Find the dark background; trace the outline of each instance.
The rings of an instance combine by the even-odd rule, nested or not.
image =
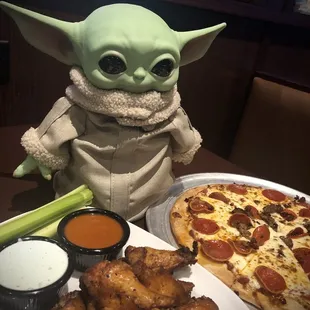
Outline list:
[[[26,0],[10,2],[50,16],[70,21],[78,21],[83,19],[96,8],[103,5],[119,2],[125,2],[143,5],[161,16],[174,30],[181,31],[198,29],[224,22],[228,25],[216,39],[204,58],[181,69],[179,85],[183,106],[189,115],[192,123],[200,132],[204,139],[203,146],[225,158],[230,158],[236,136],[251,89],[254,77],[259,77],[308,92],[310,85],[310,16],[294,13],[293,8],[294,2],[290,0],[165,0],[142,1],[66,0]],[[0,43],[0,94],[0,126],[8,126],[22,124],[31,124],[40,122],[57,99],[64,95],[65,88],[70,82],[68,75],[69,68],[35,49],[26,43],[13,21],[0,10],[0,40],[9,42]],[[7,80],[7,71],[9,71],[9,79]],[[262,124],[264,119],[262,114]]]

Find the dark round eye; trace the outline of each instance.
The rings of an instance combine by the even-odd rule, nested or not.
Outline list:
[[[119,74],[123,72],[127,69],[125,64],[123,60],[119,57],[110,55],[112,56],[106,56],[101,59],[100,58],[99,65],[101,69],[101,70],[109,74]]]
[[[151,71],[158,76],[163,77],[168,77],[171,73],[174,68],[174,65],[172,60],[168,59],[164,59],[164,60],[159,61],[152,69]]]

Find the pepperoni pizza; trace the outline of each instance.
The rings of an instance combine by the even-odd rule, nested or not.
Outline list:
[[[191,248],[198,246],[198,262],[220,279],[243,299],[262,309],[310,309],[310,206],[303,197],[289,197],[280,192],[275,190],[245,185],[231,184],[215,184],[197,187],[187,190],[178,198],[170,212],[170,222],[172,231],[178,243]]]

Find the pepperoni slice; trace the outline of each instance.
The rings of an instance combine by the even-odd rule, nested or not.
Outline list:
[[[304,268],[305,273],[309,273],[310,271],[310,256],[307,256],[304,260],[302,266],[303,270]]]
[[[209,197],[214,199],[219,200],[225,203],[229,203],[230,201],[230,199],[226,197],[223,193],[219,192],[212,192],[209,196]]]
[[[247,194],[247,190],[245,186],[236,184],[229,184],[227,187],[228,190],[236,194],[243,195]]]
[[[288,238],[295,239],[308,235],[308,233],[304,232],[304,230],[300,227],[298,227],[290,231],[287,235]]]
[[[280,211],[281,218],[282,216],[285,220],[290,221],[294,221],[297,217],[296,213],[289,209],[284,209],[281,213]]]
[[[247,215],[240,213],[236,213],[229,217],[228,224],[233,227],[238,227],[240,223],[244,224],[248,227],[251,227],[252,225],[251,220]]]
[[[236,240],[232,241],[231,239],[230,243],[234,246],[233,247],[236,251],[237,252],[242,255],[247,255],[251,253],[253,249],[248,241],[240,240]]]
[[[195,218],[192,223],[192,225],[193,229],[203,234],[210,235],[214,234],[220,230],[220,228],[216,223],[214,220],[199,218]]]
[[[310,271],[310,249],[308,248],[298,248],[293,250],[293,253],[295,257],[302,267],[306,273],[309,273]]]
[[[256,228],[253,233],[253,236],[256,240],[259,246],[262,246],[266,241],[270,239],[270,232],[267,225],[261,225]]]
[[[262,191],[262,193],[263,195],[270,200],[280,202],[280,201],[284,201],[286,198],[286,196],[282,193],[276,190],[268,189],[266,189]]]
[[[286,284],[285,280],[279,273],[272,269],[268,267],[262,265],[257,267],[256,268],[254,273],[255,275],[266,290],[273,294],[279,294],[283,292],[286,288]]]
[[[304,208],[299,211],[299,216],[303,217],[310,218],[310,209],[306,208]]]
[[[259,211],[253,206],[249,205],[248,204],[245,208],[246,213],[251,217],[254,219],[261,219],[260,214],[259,216]]]
[[[210,258],[214,260],[219,262],[223,262],[227,261],[233,256],[234,252],[232,248],[229,243],[221,240],[206,240],[201,244],[201,248],[204,254]]]
[[[197,212],[206,213],[210,213],[214,212],[214,208],[211,204],[206,201],[204,201],[196,197],[192,200],[190,201],[189,206],[192,211]]]
[[[294,255],[296,259],[300,262],[302,261],[304,257],[309,256],[310,256],[310,249],[308,248],[302,247],[304,248],[298,248],[293,250]]]

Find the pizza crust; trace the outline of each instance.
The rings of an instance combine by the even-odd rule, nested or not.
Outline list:
[[[212,260],[205,256],[201,250],[199,248],[199,252],[197,256],[198,262],[199,264],[209,271],[218,278],[227,286],[231,288],[234,282],[234,274],[230,271],[227,269],[227,265],[224,263],[218,263]]]
[[[257,307],[262,308],[260,303],[258,299],[255,298],[255,295],[253,295],[253,292],[248,285],[245,285],[245,286],[241,284],[237,281],[236,281],[232,284],[231,288],[233,291],[238,292],[239,297],[243,300]]]
[[[198,195],[196,194],[204,188],[202,187],[196,187],[185,192],[177,199],[170,212],[170,223],[171,229],[176,240],[179,245],[186,246],[192,249],[193,242],[196,241],[189,234],[188,224],[189,226],[190,217],[187,211],[188,204],[185,200],[193,196]]]
[[[262,309],[271,310],[305,310],[305,308],[293,299],[288,297],[284,298],[286,299],[286,304],[284,305],[279,305],[271,303],[268,297],[268,296],[265,295],[259,292],[257,294],[257,300],[258,300],[260,304]]]
[[[200,186],[189,190],[183,193],[176,201],[170,212],[170,223],[173,234],[176,240],[179,245],[186,246],[192,249],[192,245],[195,239],[189,235],[190,228],[189,228],[191,217],[187,210],[188,206],[186,201],[187,199],[196,195],[206,187],[204,186]],[[200,249],[197,256],[198,263],[217,277],[226,285],[230,288],[234,282],[234,276],[232,272],[227,269],[227,265],[224,263],[218,263],[206,257]]]

